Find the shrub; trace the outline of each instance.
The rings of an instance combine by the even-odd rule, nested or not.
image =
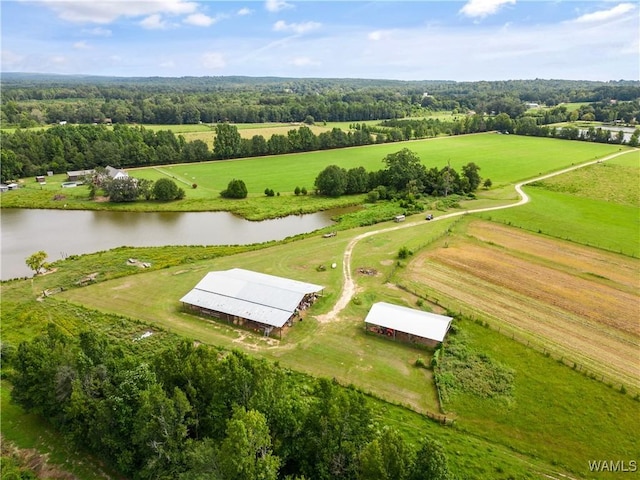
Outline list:
[[[405,246],[404,246],[399,249],[398,256],[399,259],[405,259],[409,257],[414,252],[412,252]]]
[[[247,188],[245,184],[242,180],[234,179],[229,182],[227,189],[223,190],[220,194],[223,198],[230,198],[239,199],[246,198],[248,193]]]
[[[185,197],[184,196],[184,191],[178,187],[176,183],[172,180],[168,178],[161,178],[154,183],[152,190],[154,199],[161,201],[169,201]],[[179,192],[182,190],[182,193]]]
[[[307,191],[306,187],[302,187],[301,190],[301,194],[303,195],[307,195],[308,191]]]
[[[300,187],[296,186],[294,192],[295,195],[298,196],[301,194],[301,190]]]

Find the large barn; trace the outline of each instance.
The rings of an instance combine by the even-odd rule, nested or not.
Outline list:
[[[451,317],[426,312],[383,302],[373,304],[365,320],[365,330],[404,341],[431,346],[436,346],[443,341],[450,327],[452,319]]]
[[[284,325],[290,326],[298,313],[313,303],[324,287],[308,283],[242,269],[235,268],[230,270],[209,272],[197,285],[180,300],[187,309],[228,321],[233,324],[263,332],[268,337],[274,330],[281,335]]]

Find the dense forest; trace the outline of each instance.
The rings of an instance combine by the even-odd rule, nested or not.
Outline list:
[[[3,363],[11,366],[12,399],[27,410],[47,418],[71,440],[92,452],[122,474],[134,479],[263,479],[346,479],[443,480],[451,477],[441,445],[429,437],[419,445],[409,445],[401,434],[375,417],[368,398],[360,392],[327,379],[315,379],[235,351],[230,352],[193,344],[188,340],[153,353],[137,351],[92,332],[81,333],[77,338],[68,337],[51,324],[46,333],[13,349],[3,348]]]
[[[499,81],[491,82],[405,81],[342,79],[303,79],[235,77],[145,78],[79,77],[12,74],[3,74],[1,95],[1,123],[27,126],[65,121],[71,123],[99,123],[107,119],[114,123],[183,124],[230,122],[234,123],[356,121],[389,119],[420,115],[428,111],[481,112],[507,113],[513,119],[524,113],[526,102],[550,106],[571,102],[593,102],[630,101],[640,99],[640,81],[601,82],[546,80]]]
[[[30,176],[108,166],[120,168],[292,153],[497,130],[502,132],[608,143],[625,142],[623,133],[595,127],[583,130],[572,127],[554,127],[557,123],[580,120],[635,126],[640,115],[640,82],[586,82],[543,80],[463,83],[449,82],[413,82],[365,80],[291,79],[235,77],[122,79],[103,77],[60,77],[7,74],[2,79],[1,125],[17,127],[14,132],[2,131],[0,181],[6,182]],[[154,131],[139,124],[213,124],[215,132],[213,152],[203,140],[188,141],[169,130]],[[285,134],[241,138],[235,122],[289,122],[293,127]],[[352,121],[348,130],[337,128],[316,135],[307,125],[329,121]],[[588,102],[571,111],[564,105],[556,105],[559,101]],[[438,111],[459,113],[446,118],[432,117]],[[53,128],[30,130],[26,128],[53,124]],[[626,144],[638,145],[637,132]],[[543,105],[547,108],[529,109],[527,104]],[[365,124],[366,120],[381,120],[378,125]]]

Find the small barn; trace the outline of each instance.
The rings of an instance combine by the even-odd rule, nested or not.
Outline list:
[[[300,311],[309,307],[321,293],[325,287],[290,279],[237,268],[228,270],[209,272],[197,285],[180,300],[185,309],[224,320],[235,325],[261,332],[266,336],[277,333],[281,336],[283,327],[291,325]]]
[[[410,343],[416,343],[434,347],[443,341],[451,325],[452,317],[422,311],[383,302],[378,302],[373,305],[364,321],[366,330],[378,334]]]

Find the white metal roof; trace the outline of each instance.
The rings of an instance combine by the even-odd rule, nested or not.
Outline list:
[[[373,324],[398,331],[437,341],[442,342],[451,324],[452,318],[445,316],[426,312],[382,302],[373,304],[364,322]]]
[[[180,301],[203,308],[221,312],[277,327],[282,327],[294,312],[305,295],[321,291],[324,287],[316,285],[236,268],[231,270],[210,272],[188,293]]]

